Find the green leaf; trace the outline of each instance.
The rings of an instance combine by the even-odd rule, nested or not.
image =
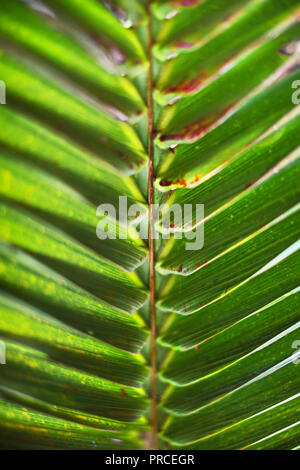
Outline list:
[[[300,256],[299,250],[285,259],[266,270],[248,279],[244,282],[220,296],[216,301],[199,308],[194,311],[193,315],[189,315],[182,317],[173,317],[165,326],[162,337],[163,341],[169,341],[168,337],[177,339],[180,333],[181,339],[179,344],[184,344],[188,337],[188,345],[192,340],[194,344],[198,344],[202,341],[224,330],[233,324],[278,298],[298,286],[299,281],[296,272],[299,268]]]
[[[180,82],[188,82],[196,77],[201,82],[216,71],[229,60],[271,29],[298,8],[298,0],[254,0],[249,6],[245,6],[233,19],[229,19],[228,27],[225,26],[218,31],[218,16],[225,19],[228,14],[239,6],[243,6],[240,1],[228,2],[224,0],[207,0],[195,8],[199,10],[200,16],[200,21],[193,17],[193,11],[188,10],[174,17],[173,22],[179,24],[184,23],[184,14],[196,20],[195,27],[201,26],[201,16],[204,28],[208,26],[207,17],[211,18],[217,28],[212,34],[211,40],[201,42],[201,31],[197,35],[198,43],[191,49],[184,47],[175,58],[166,62],[158,81],[159,88],[175,88]],[[250,3],[243,0],[243,3]]]
[[[239,106],[218,126],[193,143],[189,144],[182,143],[169,153],[162,165],[157,183],[158,187],[167,190],[183,187],[194,187],[202,183],[212,172],[216,172],[219,166],[238,151],[249,145],[252,141],[284,115],[290,111],[294,105],[291,99],[291,83],[300,78],[300,74],[297,70],[278,81],[273,85],[261,91]]]
[[[18,404],[26,405],[39,411],[44,411],[50,415],[76,422],[84,425],[103,430],[111,430],[112,432],[127,431],[127,438],[129,434],[135,434],[131,431],[142,429],[146,429],[146,421],[143,417],[131,424],[130,422],[124,422],[98,416],[55,405],[51,404],[4,386],[0,386],[0,395]]]
[[[108,38],[122,50],[132,59],[141,61],[145,59],[145,52],[135,33],[129,29],[124,28],[109,10],[103,5],[96,0],[86,0],[83,2],[80,0],[75,0],[71,3],[67,3],[62,0],[46,0],[45,3],[61,12],[69,18],[70,18],[89,32],[99,37],[103,36]]]
[[[178,444],[185,444],[194,442],[203,438],[221,431],[225,426],[221,424],[226,422],[226,426],[231,426],[243,419],[250,418],[253,414],[266,409],[292,397],[299,389],[299,379],[295,369],[297,367],[293,360],[293,355],[286,359],[241,386],[226,394],[214,402],[191,415],[180,417],[170,417],[163,430],[163,437],[169,441]],[[285,384],[283,389],[281,383]]]
[[[244,356],[240,356],[234,361],[223,367],[218,366],[214,372],[207,375],[202,375],[198,373],[196,377],[197,382],[192,383],[183,388],[175,387],[169,389],[161,404],[168,409],[172,414],[179,415],[185,415],[193,412],[213,402],[225,394],[233,391],[261,374],[276,365],[279,361],[284,360],[290,356],[292,351],[291,345],[296,341],[299,335],[299,331],[300,323],[298,322],[287,330],[283,330],[279,335],[275,336],[252,351]],[[190,358],[186,358],[186,364],[189,363]],[[193,380],[190,375],[188,380]]]
[[[295,422],[286,428],[280,430],[275,433],[260,440],[250,445],[245,448],[247,450],[269,450],[292,449],[299,442],[300,430],[300,426],[299,422]]]
[[[1,126],[5,129],[5,133],[1,133],[0,139],[3,145],[25,160],[36,164],[51,174],[60,178],[96,204],[104,200],[110,203],[116,204],[119,195],[125,195],[133,202],[146,202],[131,177],[122,177],[112,172],[113,168],[93,155],[86,152],[81,148],[75,145],[32,120],[6,107],[2,107],[0,115]],[[15,139],[16,134],[20,137]]]
[[[223,429],[194,443],[189,445],[189,449],[210,450],[220,450],[225,449],[229,450],[244,449],[250,443],[265,437],[267,432],[272,433],[282,429],[282,426],[288,426],[293,424],[295,420],[295,416],[299,407],[300,394],[297,394],[271,407],[264,411],[253,415],[233,425]]]
[[[287,123],[275,128],[271,133],[251,145],[250,148],[237,154],[235,157],[228,160],[218,170],[216,174],[212,173],[208,179],[198,186],[189,190],[180,189],[171,193],[167,200],[167,206],[190,204],[196,205],[200,200],[205,206],[205,214],[206,218],[223,204],[228,202],[233,198],[257,183],[258,179],[290,153],[300,145],[300,136],[298,130],[300,123],[300,117],[296,116],[288,121]],[[170,233],[169,217],[169,213],[166,211],[157,227],[162,233]],[[185,214],[185,225],[195,225],[195,211],[193,211],[193,219],[188,218],[189,214]],[[183,228],[180,225],[172,227],[172,231],[179,231]]]
[[[19,448],[28,449],[28,447],[32,449],[98,449],[124,449],[132,448],[136,449],[140,445],[135,436],[131,436],[126,433],[121,433],[109,432],[71,422],[67,420],[56,418],[44,413],[39,413],[29,408],[14,404],[6,400],[1,399],[0,403],[1,425],[4,433],[0,443],[8,449],[14,449],[17,441]]]
[[[141,357],[134,356],[129,353],[107,345],[102,347],[102,353],[99,357],[99,369],[98,376],[52,361],[47,354],[32,348],[5,340],[7,361],[10,367],[5,367],[1,373],[3,384],[25,393],[58,405],[66,406],[89,413],[98,414],[114,419],[122,417],[127,421],[134,420],[147,404],[146,393],[142,389],[135,387],[141,382],[146,371]],[[111,377],[119,383],[113,382],[104,378],[109,375],[111,369]]]
[[[190,312],[208,304],[228,291],[233,289],[242,282],[254,274],[293,243],[297,242],[299,238],[300,212],[299,207],[296,213],[284,218],[276,224],[262,230],[234,248],[230,250],[210,263],[204,266],[193,276],[188,276],[182,279],[179,276],[172,279],[172,285],[167,288],[167,294],[162,293],[163,298],[159,303],[160,308],[169,310],[173,310],[180,313],[185,312]],[[177,306],[178,301],[183,302]]]
[[[298,0],[151,0],[46,0],[42,2],[3,0],[0,22],[0,144],[0,400],[0,449],[9,449],[215,449],[299,449],[299,361],[300,177],[299,38]],[[196,204],[204,206],[204,218],[200,219]],[[157,219],[152,203],[162,206]],[[177,219],[176,208],[183,213]]]
[[[81,367],[95,372],[98,367],[98,360],[101,355],[102,342],[73,328],[68,327],[65,323],[58,321],[52,316],[5,293],[0,291],[0,308],[1,312],[0,327],[0,334],[28,345],[38,347],[59,360],[76,365],[76,361],[80,361]],[[135,316],[122,315],[115,310],[115,315],[111,308],[111,318],[102,315],[103,326],[98,336],[111,345],[136,353],[142,346],[147,335],[147,331],[144,326],[142,320]],[[90,316],[90,328],[94,327],[97,319]],[[108,336],[107,332],[111,330],[111,337]],[[65,320],[63,314],[60,319]]]
[[[105,102],[109,103],[129,113],[140,111],[144,110],[144,104],[139,94],[133,85],[127,79],[114,74],[109,73],[86,53],[70,38],[51,28],[35,14],[17,0],[5,0],[2,5],[2,11],[0,21],[0,32],[1,36],[31,52],[61,70],[88,90],[97,95]],[[30,33],[34,30],[34,36]]]
[[[185,364],[185,373],[188,375],[190,370],[197,370],[197,373],[212,373],[218,365],[226,365],[228,361],[236,359],[239,354],[245,354],[249,352],[249,348],[257,346],[263,341],[269,339],[269,329],[271,324],[271,333],[277,333],[290,326],[297,320],[299,312],[299,294],[297,289],[276,299],[269,304],[264,305],[262,295],[260,300],[262,308],[252,305],[253,313],[248,314],[246,311],[244,317],[224,330],[221,335],[217,335],[204,339],[199,343],[198,335],[200,331],[194,331],[191,327],[189,336],[185,335],[188,330],[183,326],[193,319],[196,323],[196,317],[189,316],[183,319],[177,318],[182,324],[182,335],[180,335],[174,322],[174,328],[167,329],[161,340],[174,347],[173,349],[190,350],[183,355],[178,352],[174,351],[169,355],[164,368],[164,377],[171,378],[176,376],[178,382],[180,375],[176,372],[181,370],[181,365]],[[207,360],[195,363],[194,360],[199,357],[198,351],[201,347],[201,357]],[[188,369],[185,358],[191,359]],[[280,316],[280,311],[285,311],[285,316]],[[212,349],[209,344],[213,345]]]
[[[0,76],[10,91],[9,105],[19,106],[22,110],[30,108],[30,112],[71,137],[90,150],[98,154],[112,165],[125,167],[128,174],[141,168],[145,165],[146,157],[144,148],[133,128],[128,123],[115,120],[107,113],[100,112],[96,107],[76,97],[70,92],[62,88],[42,75],[30,69],[18,60],[1,50]]]
[[[127,298],[128,289],[140,288],[143,286],[135,274],[127,274],[106,260],[100,258],[71,239],[58,230],[53,228],[49,225],[15,210],[9,206],[0,203],[0,210],[5,222],[1,227],[0,232],[1,238],[33,254],[47,265],[55,267],[57,271],[107,301],[114,297],[116,303],[121,309],[122,305],[122,294]],[[140,301],[146,300],[146,295],[141,291],[139,297]],[[119,302],[116,297],[120,298]]]
[[[181,99],[171,106],[167,106],[161,118],[160,128],[164,129],[164,133],[173,134],[177,132],[182,132],[182,122],[187,130],[192,131],[191,125],[195,123],[195,129],[197,133],[202,129],[204,131],[214,122],[222,117],[230,108],[234,104],[257,86],[278,68],[288,60],[289,56],[278,53],[281,47],[298,37],[300,32],[300,26],[298,22],[295,22],[290,25],[282,32],[273,35],[260,45],[244,55],[228,70],[221,74],[214,80],[210,82],[199,91],[192,94],[183,95]]]
[[[199,222],[204,224],[204,246],[202,250],[182,252],[182,245],[186,240],[171,239],[162,253],[162,258],[159,262],[158,267],[162,272],[175,272],[179,275],[188,275],[198,270],[228,248],[232,247],[243,239],[252,234],[263,229],[267,224],[286,211],[299,201],[300,191],[298,184],[300,173],[300,159],[296,158],[291,161],[287,161],[283,168],[276,168],[267,177],[260,180],[253,186],[222,207],[209,218]],[[281,189],[287,180],[292,183],[286,186],[286,193],[281,194]],[[241,253],[246,254],[243,245],[239,245],[236,249]],[[296,228],[296,233],[299,234]]]
[[[131,321],[124,316],[124,312],[102,301],[98,298],[47,267],[25,253],[10,247],[1,243],[0,248],[1,261],[0,266],[1,285],[17,295],[58,318],[86,332],[90,332],[96,336],[105,339],[111,330],[113,340],[115,335],[119,342],[120,337],[124,331],[124,322],[130,325]],[[114,305],[118,304],[133,313],[137,307],[143,304],[146,296],[144,292],[132,289],[132,294],[135,298],[129,300],[124,287],[124,297],[119,296],[119,301],[115,303],[113,295],[108,294],[112,291],[107,291],[107,297]],[[140,302],[140,305],[136,305],[132,302]]]
[[[134,270],[144,261],[147,251],[142,240],[138,239],[133,229],[121,226],[113,218],[107,229],[106,239],[100,240],[97,235],[98,225],[102,218],[97,216],[97,209],[78,194],[74,192],[67,186],[31,165],[23,164],[20,169],[20,163],[12,157],[5,154],[4,158],[0,154],[0,162],[3,166],[0,171],[3,183],[0,193],[6,198],[28,208],[41,216],[44,221],[26,211],[20,212],[15,216],[19,218],[18,227],[12,230],[12,224],[16,223],[13,216],[9,219],[8,211],[13,209],[2,205],[2,212],[7,218],[2,229],[2,237],[12,241],[11,237],[17,237],[17,229],[22,232],[19,236],[19,242],[15,239],[16,244],[24,244],[27,232],[31,230],[28,226],[28,217],[32,220],[36,233],[32,236],[37,238],[37,233],[45,230],[44,224],[48,225],[48,220],[73,237],[75,233],[79,241],[115,263],[130,271]],[[87,256],[92,257],[95,262],[100,262],[96,255],[89,250]],[[61,233],[60,238],[65,238],[67,244],[72,243],[71,239]],[[83,249],[78,243],[76,251]],[[112,204],[116,199],[112,192]],[[49,230],[60,232],[49,226]],[[87,267],[89,263],[81,264]],[[116,240],[117,236],[124,237]],[[38,245],[43,239],[39,238]],[[32,242],[31,235],[28,236]]]
[[[158,35],[159,42],[163,44],[167,42],[170,42],[182,37],[183,34],[190,34],[193,30],[197,30],[198,34],[202,36],[209,31],[210,28],[220,21],[224,20],[236,10],[245,4],[249,3],[248,0],[232,0],[230,3],[225,0],[207,0],[197,5],[186,8],[182,7],[178,9],[176,8],[170,9],[167,15],[172,17],[171,11],[174,11],[174,17],[163,23]],[[167,10],[170,6],[165,7],[157,6],[157,14],[161,11]]]

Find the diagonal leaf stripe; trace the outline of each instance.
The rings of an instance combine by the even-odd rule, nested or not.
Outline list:
[[[217,127],[203,136],[203,138],[189,145],[183,144],[176,147],[174,151],[169,153],[160,170],[160,175],[157,181],[161,188],[174,189],[178,187],[194,187],[201,183],[201,180],[222,164],[230,156],[238,150],[248,145],[257,137],[286,113],[292,109],[293,105],[291,98],[290,84],[299,78],[299,71],[296,70],[270,87],[257,94],[235,110],[228,118]]]
[[[239,420],[244,419],[266,408],[277,405],[279,396],[281,401],[289,398],[299,391],[299,384],[297,374],[295,375],[295,366],[291,355],[288,359],[284,360],[278,364],[232,392],[224,395],[221,399],[215,402],[192,415],[184,417],[170,417],[163,431],[164,437],[178,444],[188,443],[204,437],[205,435],[215,433],[219,428],[219,422],[226,421],[227,425],[232,425]],[[281,380],[286,384],[283,390],[281,386]],[[199,420],[202,424],[201,429],[199,426]],[[218,415],[218,421],[213,417]],[[188,422],[188,430],[186,425]]]
[[[80,288],[62,276],[59,275],[23,252],[11,248],[5,245],[1,245],[1,285],[37,306],[65,321],[87,332],[92,332],[97,336],[105,339],[110,327],[119,342],[123,329],[123,322],[130,323],[119,310],[100,300],[85,290]],[[145,293],[139,292],[141,303],[145,302]],[[128,309],[128,301],[124,307]]]
[[[57,126],[67,134],[71,136],[75,135],[79,142],[91,149],[100,153],[101,147],[101,157],[117,167],[124,159],[128,174],[143,167],[146,159],[144,148],[133,128],[125,122],[117,121],[107,114],[102,113],[95,107],[73,96],[70,92],[62,89],[56,84],[41,75],[30,70],[26,65],[22,64],[13,57],[1,51],[0,75],[10,90],[10,103],[23,109],[30,107],[31,111],[50,124]]]
[[[56,8],[75,21],[81,26],[90,32],[100,36],[102,35],[109,38],[112,42],[118,46],[134,60],[141,60],[145,58],[145,52],[135,33],[132,31],[123,27],[120,23],[105,6],[95,0],[87,0],[83,2],[80,0],[75,0],[71,3],[67,3],[62,0],[47,0],[44,2],[51,7]]]
[[[285,45],[299,36],[300,28],[300,23],[294,22],[284,31],[276,37],[256,48],[238,61],[237,64],[214,80],[195,94],[183,96],[180,100],[173,105],[166,108],[166,112],[162,116],[161,125],[165,132],[173,134],[182,130],[182,122],[185,123],[186,128],[192,124],[196,123],[197,129],[201,128],[200,123],[204,129],[214,122],[234,104],[252,90],[286,61],[290,57],[286,55],[279,56],[278,50]],[[224,97],[224,89],[226,89],[226,93]]]
[[[252,442],[265,436],[267,428],[271,433],[276,432],[286,425],[288,426],[294,423],[296,413],[299,406],[300,395],[297,394],[263,411],[255,414],[226,428],[221,429],[215,433],[206,436],[193,444],[188,445],[190,449],[208,450],[225,448],[229,450],[243,449]]]
[[[293,243],[299,239],[300,210],[284,219],[268,229],[261,230],[243,243],[232,249],[222,256],[202,268],[193,276],[188,276],[183,280],[179,277],[174,277],[172,286],[166,296],[159,303],[160,308],[170,310],[174,310],[180,313],[185,312],[190,312],[192,308],[197,306],[196,302],[199,302],[199,307],[204,306],[212,301],[216,298],[234,287],[247,278],[252,275]],[[178,300],[179,295],[184,304],[179,306],[172,304]],[[178,294],[180,288],[185,293]],[[267,244],[270,251],[265,250]],[[231,269],[234,264],[235,270]],[[285,232],[286,236],[282,235]]]
[[[107,197],[109,202],[115,203],[119,190],[121,195],[126,195],[134,201],[139,201],[144,202],[143,197],[130,177],[121,179],[120,176],[112,173],[111,168],[103,166],[103,161],[88,154],[79,147],[73,145],[39,124],[11,110],[4,107],[1,111],[0,117],[2,126],[5,126],[6,133],[1,134],[0,138],[4,147],[17,154],[30,162],[36,163],[40,167],[63,180],[78,190],[94,203],[97,203]],[[17,131],[21,138],[17,142],[14,137]],[[96,189],[99,195],[96,200]],[[47,145],[43,145],[46,141]]]
[[[115,449],[128,449],[137,448],[138,444],[136,437],[126,433],[111,433],[75,423],[66,420],[53,417],[47,414],[34,411],[30,408],[23,407],[1,398],[0,404],[0,408],[2,428],[6,432],[1,443],[7,449],[14,449],[16,436],[20,439],[19,449],[24,449],[29,448],[38,450],[53,449]],[[35,439],[38,434],[40,439]]]
[[[178,275],[186,275],[198,270],[210,260],[245,237],[259,230],[272,220],[290,208],[299,201],[299,188],[296,184],[299,180],[300,160],[297,158],[280,169],[275,168],[268,177],[261,180],[228,204],[220,208],[205,224],[206,234],[204,248],[195,254],[187,251],[179,258],[177,251],[183,240],[172,240],[165,248],[163,255],[166,261],[161,260],[158,265],[159,269],[169,271],[177,271]],[[280,189],[290,177],[292,183],[285,194],[281,196]],[[233,224],[238,227],[238,231],[232,231]],[[265,207],[260,203],[263,197]],[[176,262],[180,261],[180,265],[174,263]],[[288,193],[290,187],[291,193]]]
[[[254,142],[250,148],[242,152],[235,157],[227,161],[221,166],[216,174],[214,174],[200,185],[188,191],[184,189],[175,191],[168,197],[168,205],[177,204],[196,204],[200,202],[205,205],[205,217],[209,215],[233,197],[238,195],[256,183],[260,177],[291,152],[296,149],[299,144],[299,134],[298,129],[300,122],[298,115],[279,127],[276,126],[274,131],[258,141]],[[158,228],[163,232],[170,232],[170,227],[168,223],[167,212],[162,221],[158,224]],[[193,211],[193,219],[191,220],[186,213],[185,220],[185,226],[195,225],[195,211]],[[174,231],[182,229],[180,225],[172,227]]]
[[[248,0],[239,1],[235,0],[229,3],[223,0],[214,0],[212,3],[206,0],[201,6],[201,4],[184,8],[184,4],[179,15],[175,15],[174,18],[164,24],[159,32],[159,38],[161,43],[169,42],[173,41],[177,38],[181,38],[184,33],[189,33],[194,29],[200,28],[201,34],[207,28],[214,26],[219,21],[225,18],[234,12],[240,6],[247,3]],[[157,14],[164,9],[161,5],[157,6]],[[157,2],[158,5],[161,2]]]
[[[137,238],[134,231],[119,225],[112,219],[107,231],[111,236],[102,242],[95,235],[98,229],[98,224],[103,217],[96,217],[96,208],[77,198],[71,197],[67,187],[57,184],[49,185],[50,178],[39,172],[28,186],[29,180],[24,186],[24,180],[15,178],[19,172],[13,173],[7,171],[10,164],[2,171],[4,185],[1,192],[6,196],[23,205],[28,202],[29,208],[41,215],[43,219],[50,220],[72,236],[75,228],[78,233],[77,237],[83,243],[88,245],[94,250],[120,265],[129,271],[131,271],[141,264],[145,257],[147,251],[142,241]],[[27,210],[19,212],[15,211],[16,217],[19,217],[19,222],[23,221],[22,235],[31,230],[26,225],[28,218],[32,220],[37,232],[45,231],[42,224],[48,222],[43,222],[38,218],[33,217]],[[7,220],[2,229],[2,237],[9,240],[11,235],[17,237],[17,233],[12,234],[10,228],[14,222],[11,217],[11,221]],[[49,224],[49,231],[56,232],[61,239],[65,238],[67,244],[73,242],[59,230],[51,229]],[[9,211],[14,211],[10,204],[2,204],[2,213],[9,217]],[[98,261],[97,256],[89,250],[87,256]],[[19,191],[25,187],[25,198],[21,199],[23,192]],[[77,251],[82,251],[83,247],[77,244]],[[110,265],[107,261],[103,259],[102,264]],[[121,251],[123,259],[119,260]],[[48,207],[51,201],[53,206]],[[117,237],[123,237],[116,241]],[[41,182],[46,182],[42,186]],[[30,171],[33,168],[29,166]]]
[[[141,418],[134,423],[119,421],[82,412],[82,411],[79,412],[75,410],[66,408],[48,403],[12,389],[1,385],[0,390],[1,396],[10,400],[16,404],[26,405],[40,411],[44,411],[54,416],[89,426],[94,428],[98,428],[102,430],[109,430],[113,432],[125,431],[124,436],[125,438],[135,434],[134,431],[135,426],[141,429],[146,429],[145,418]]]
[[[178,337],[179,330],[183,343],[187,331],[193,338],[194,344],[198,344],[203,340],[208,338],[222,331],[234,323],[242,319],[298,286],[299,279],[297,273],[292,271],[299,269],[299,263],[300,255],[298,250],[276,265],[247,280],[225,294],[222,295],[213,302],[199,309],[195,310],[193,315],[189,315],[182,317],[173,317],[166,325],[162,336],[162,340],[167,337],[169,331],[173,330],[173,335]],[[181,327],[185,324],[185,330]]]
[[[1,334],[32,346],[38,346],[52,356],[56,357],[61,361],[69,362],[76,365],[76,360],[80,359],[81,367],[95,371],[97,370],[98,362],[98,354],[101,355],[101,347],[105,348],[102,342],[73,328],[68,327],[65,323],[55,320],[55,318],[42,311],[15,298],[2,291],[0,298],[1,320],[0,326]],[[102,335],[98,335],[104,337],[105,341],[117,347],[134,352],[138,352],[145,340],[147,333],[142,321],[138,318],[133,318],[125,315],[117,317],[117,311],[110,321],[106,319],[106,328],[110,328],[114,335],[111,339]],[[22,329],[18,328],[19,323],[22,319]],[[91,317],[90,326],[93,329],[94,325]],[[124,332],[123,336],[120,335],[120,331]],[[117,328],[119,322],[119,336]]]
[[[111,362],[113,371],[111,377],[121,383],[116,383],[80,371],[52,361],[42,352],[7,341],[7,357],[11,365],[3,372],[3,384],[11,384],[12,379],[15,387],[23,392],[29,391],[31,395],[46,399],[59,405],[67,405],[69,392],[72,396],[70,407],[88,412],[101,413],[110,418],[116,418],[119,412],[125,416],[125,420],[133,420],[137,411],[145,406],[146,398],[143,391],[135,387],[129,388],[126,384],[137,385],[145,372],[140,361],[140,368],[136,367],[133,372],[133,363],[128,360],[129,353],[127,353],[127,367],[128,376],[125,377],[124,367],[122,373],[118,373],[118,368],[113,366],[113,356]],[[106,376],[104,360],[101,375]],[[16,370],[20,370],[20,375],[16,378]],[[55,375],[58,383],[53,383]],[[119,411],[119,407],[123,408],[124,411]],[[118,356],[118,349],[114,353]],[[137,399],[144,396],[144,400]],[[85,396],[83,401],[81,395]]]
[[[113,75],[109,73],[102,67],[101,67],[70,38],[61,34],[53,28],[51,28],[17,0],[3,2],[0,23],[0,32],[1,36],[21,46],[25,49],[34,53],[38,56],[61,69],[88,89],[104,98],[106,102],[110,103],[129,113],[135,112],[143,110],[144,106],[143,102],[134,86],[126,79],[117,75]]]
[[[216,370],[213,374],[201,377],[200,381],[183,388],[178,387],[170,390],[163,401],[163,405],[176,414],[181,415],[187,414],[192,412],[199,408],[204,406],[226,393],[231,391],[240,386],[247,381],[257,376],[261,373],[276,365],[278,361],[285,359],[291,355],[291,346],[297,339],[299,335],[299,322],[289,329],[284,331],[247,355],[239,358],[239,360],[235,361],[225,368]]]
[[[112,449],[115,453],[126,449],[171,450],[175,449],[232,450],[299,449],[300,284],[300,224],[299,43],[299,0],[72,0],[47,0],[37,1],[3,0],[1,5],[0,36],[0,449]],[[199,204],[204,206],[204,218],[199,219]],[[201,249],[190,241],[204,239]]]
[[[206,26],[207,17],[210,16],[214,21],[213,26],[220,25],[215,20],[217,15],[226,18],[228,10],[234,11],[238,6],[244,6],[240,3],[252,4],[246,5],[232,21],[229,20],[229,26],[219,33],[213,34],[211,40],[201,42],[201,32],[198,38],[199,46],[185,49],[180,53],[163,68],[159,83],[160,87],[173,87],[186,80],[191,79],[200,74],[200,82],[205,77],[210,75],[226,62],[275,26],[292,12],[299,7],[297,0],[255,0],[251,2],[242,1],[227,2],[223,0],[207,0],[196,8],[200,13],[200,21],[193,15],[193,11],[186,10],[174,17],[173,22],[184,24],[184,15],[189,17],[196,23],[195,27],[201,27],[201,21]]]

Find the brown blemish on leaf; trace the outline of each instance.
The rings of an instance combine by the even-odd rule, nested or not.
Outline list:
[[[249,188],[255,184],[255,183],[259,181],[260,177],[258,177],[258,178],[253,181],[252,181],[244,186],[244,190],[248,189]]]
[[[194,92],[199,89],[207,78],[207,73],[203,71],[196,77],[192,79],[187,80],[174,87],[169,88],[167,91],[171,93],[177,92],[178,93],[182,92],[186,93],[190,93]]]
[[[186,126],[182,132],[175,134],[166,134],[161,136],[160,139],[161,141],[176,140],[193,140],[198,139],[202,137],[208,132],[213,125],[227,114],[232,108],[232,106],[226,107],[226,109],[212,113],[196,122]]]
[[[172,183],[170,181],[163,179],[165,180],[161,180],[159,184],[161,185],[159,186],[165,187],[170,186]]]
[[[176,6],[189,7],[195,6],[202,2],[204,0],[174,0],[174,2],[172,2],[172,6]]]
[[[260,229],[264,224],[265,214],[261,214],[263,215],[260,217],[259,224]]]
[[[186,42],[184,41],[179,41],[181,42],[177,42],[175,45],[176,48],[187,49],[191,48],[193,45],[193,43]]]
[[[226,294],[230,286],[230,285],[228,282],[225,289],[225,294]]]

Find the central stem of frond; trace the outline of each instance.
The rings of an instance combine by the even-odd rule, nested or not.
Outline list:
[[[153,235],[154,225],[154,212],[153,208],[154,200],[154,192],[153,181],[154,177],[153,162],[153,142],[154,138],[153,131],[153,80],[152,57],[152,47],[153,43],[152,32],[151,0],[148,0],[147,8],[148,12],[148,56],[149,66],[147,91],[148,113],[148,149],[149,157],[148,190],[149,218],[149,278],[150,300],[150,314],[151,336],[151,367],[152,389],[151,431],[151,449],[157,449],[158,422],[157,417],[157,369],[156,346],[156,322],[155,299],[155,276],[154,253],[154,239]]]

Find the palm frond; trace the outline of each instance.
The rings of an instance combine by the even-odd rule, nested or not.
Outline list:
[[[0,159],[0,346],[5,346],[6,364],[0,364],[0,447],[10,449],[130,449],[147,447],[203,449],[294,449],[299,447],[299,353],[295,346],[300,338],[299,286],[300,114],[292,99],[293,83],[299,82],[299,0],[206,0],[195,2],[156,0],[45,0],[41,2],[2,0],[0,23],[0,78],[6,87],[6,104],[0,107],[1,142]],[[97,237],[100,204],[111,204],[116,208],[102,240]],[[186,204],[204,204],[204,219],[198,220],[195,210],[181,221],[172,220],[174,204],[184,210]],[[160,233],[161,239],[146,243],[139,230],[140,214]],[[126,196],[128,205],[138,209],[127,225],[120,219],[119,199]],[[204,227],[204,246],[198,250],[186,250],[187,239]],[[151,203],[163,204],[162,216],[155,221]]]

